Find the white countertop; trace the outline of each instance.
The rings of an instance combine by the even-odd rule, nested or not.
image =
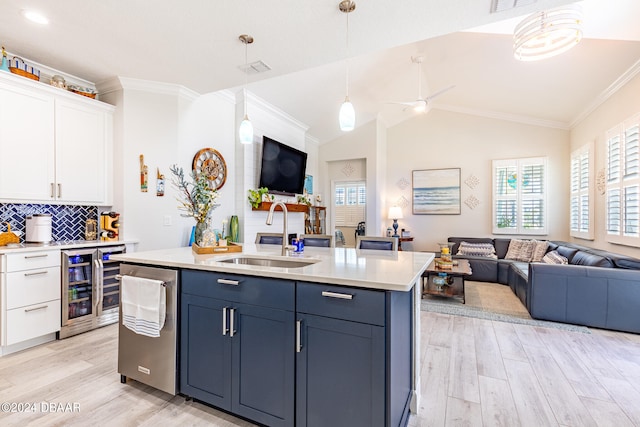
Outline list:
[[[66,240],[64,241],[56,241],[45,244],[35,243],[27,243],[13,244],[5,246],[0,246],[0,255],[5,254],[21,252],[30,252],[48,250],[61,250],[76,249],[88,247],[96,247],[113,246],[125,244],[136,243],[131,241],[108,241],[94,240],[90,241],[84,240]]]
[[[304,281],[336,284],[364,288],[399,291],[410,291],[434,257],[434,253],[401,251],[359,250],[352,248],[328,248],[306,247],[302,256],[298,255],[287,257],[289,259],[314,259],[319,261],[304,267],[292,268],[242,265],[220,262],[221,260],[240,256],[282,258],[280,245],[267,245],[243,244],[243,252],[211,255],[198,255],[187,247],[113,255],[110,259],[128,262],[150,265],[230,273]]]

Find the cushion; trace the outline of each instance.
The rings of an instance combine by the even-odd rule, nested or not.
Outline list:
[[[486,257],[490,258],[497,259],[494,246],[490,243],[471,243],[464,241],[460,243],[460,244],[456,255],[471,256]]]
[[[570,262],[575,254],[578,252],[578,249],[567,246],[561,245],[559,245],[556,250],[559,254],[566,258]]]
[[[570,264],[588,266],[612,268],[615,265],[609,259],[600,255],[594,254],[589,253],[584,251],[578,251],[573,257]]]
[[[454,243],[451,250],[452,255],[458,252],[459,245],[464,241],[471,243],[493,243],[493,239],[489,238],[457,237],[449,237],[447,242]]]
[[[509,238],[495,238],[494,241],[494,245],[496,254],[499,259],[504,259],[508,251],[508,249],[511,239]]]
[[[622,257],[614,259],[614,262],[618,268],[633,269],[640,269],[640,260],[632,258],[620,258]]]
[[[529,262],[531,260],[534,248],[535,248],[535,240],[528,240],[512,239],[509,245],[509,248],[505,257],[505,259],[525,262]]]
[[[547,251],[548,243],[547,241],[540,241],[534,240],[535,244],[530,262],[541,262],[543,258]]]
[[[561,255],[556,251],[550,251],[543,257],[542,261],[549,264],[568,264],[568,259],[565,257]]]

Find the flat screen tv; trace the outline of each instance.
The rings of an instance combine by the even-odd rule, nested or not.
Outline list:
[[[307,153],[291,147],[263,135],[263,143],[261,167],[259,183],[259,187],[268,187],[269,193],[287,195],[302,194],[304,190],[304,185],[306,169]]]

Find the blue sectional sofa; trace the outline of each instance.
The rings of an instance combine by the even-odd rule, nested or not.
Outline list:
[[[549,241],[547,251],[556,251],[569,261],[566,265],[537,262],[522,262],[505,259],[511,239],[507,238],[475,238],[451,237],[447,240],[453,244],[452,249],[455,258],[463,258],[469,260],[473,273],[467,280],[494,282],[510,286],[533,318],[629,332],[640,333],[640,259],[560,241]],[[459,246],[462,241],[470,243],[490,243],[494,246],[497,259],[485,257],[457,255]]]

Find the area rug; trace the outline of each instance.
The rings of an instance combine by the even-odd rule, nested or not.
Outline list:
[[[591,333],[587,327],[575,325],[532,319],[526,309],[508,286],[493,283],[465,281],[465,305],[458,298],[448,298],[432,295],[426,295],[421,301],[421,310],[431,312],[477,318],[498,321],[559,329],[585,333]]]

